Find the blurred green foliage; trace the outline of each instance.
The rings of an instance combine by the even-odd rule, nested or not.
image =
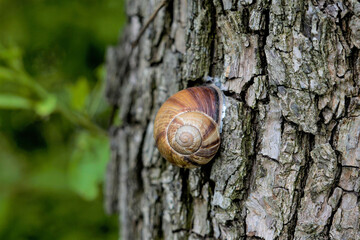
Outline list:
[[[106,164],[109,158],[109,144],[106,131],[110,110],[104,98],[104,56],[106,46],[117,42],[119,30],[125,22],[123,0],[0,0],[0,239],[16,240],[21,239],[117,239],[117,218],[104,215],[101,186],[103,182]]]

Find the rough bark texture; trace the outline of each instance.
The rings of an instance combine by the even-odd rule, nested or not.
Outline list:
[[[129,0],[127,4],[128,24],[119,45],[108,49],[107,59],[108,75],[107,100],[119,109],[110,132],[112,151],[112,157],[108,168],[106,188],[106,208],[109,213],[119,212],[121,239],[354,239],[360,239],[360,96],[360,3],[355,0],[322,1],[248,0],[169,0],[148,28],[130,57],[131,44],[160,1]],[[156,149],[153,137],[153,123],[157,110],[166,99],[177,91],[190,86],[201,85],[208,79],[221,82],[221,88],[226,96],[226,115],[223,121],[222,143],[219,153],[209,165],[193,170],[180,169],[166,162]]]

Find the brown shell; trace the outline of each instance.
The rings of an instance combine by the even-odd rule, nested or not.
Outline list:
[[[220,146],[220,133],[221,111],[223,100],[221,91],[216,86],[204,86],[202,87],[195,87],[186,89],[179,92],[170,97],[160,108],[156,116],[154,124],[154,137],[158,148],[162,156],[170,162],[180,167],[189,168],[193,168],[208,163],[214,157]]]

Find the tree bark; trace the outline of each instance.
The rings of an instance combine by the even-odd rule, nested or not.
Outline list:
[[[119,212],[121,239],[356,239],[360,239],[360,144],[360,99],[359,95],[360,77],[360,3],[355,0],[320,1],[240,0],[169,0],[146,30],[136,47],[131,52],[131,44],[137,37],[141,28],[154,12],[161,0],[132,0],[127,2],[128,23],[118,46],[109,48],[107,55],[107,100],[118,110],[110,130],[112,156],[108,168],[105,193],[105,205],[109,213]],[[153,138],[153,123],[157,110],[168,97],[182,89],[203,84],[208,81],[219,82],[226,97],[226,110],[221,137],[221,147],[216,157],[208,165],[192,170],[181,169],[166,162],[159,154]]]

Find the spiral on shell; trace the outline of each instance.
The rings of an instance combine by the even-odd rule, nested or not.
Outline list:
[[[156,116],[154,124],[154,138],[157,146],[162,156],[170,162],[180,167],[189,168],[194,168],[206,164],[214,157],[220,146],[220,133],[221,117],[223,102],[223,97],[221,92],[216,86],[204,86],[202,87],[194,87],[183,90],[170,97],[160,108]]]

